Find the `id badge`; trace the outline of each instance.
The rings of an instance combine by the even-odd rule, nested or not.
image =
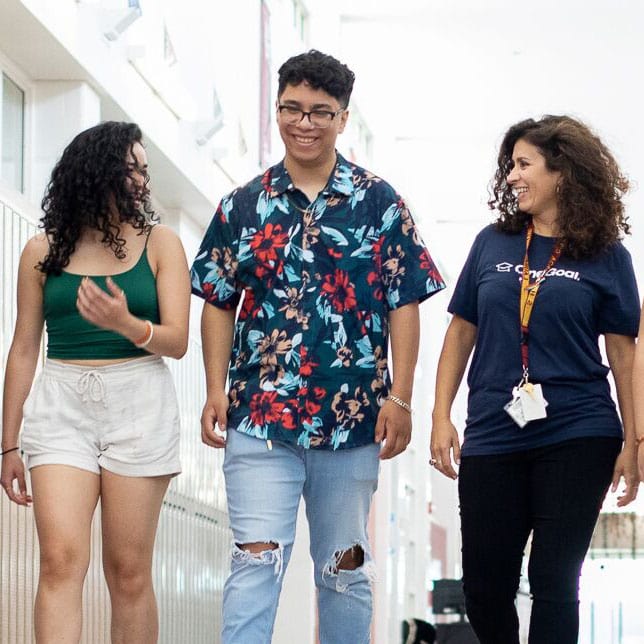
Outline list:
[[[505,405],[504,409],[511,417],[518,426],[522,428],[530,421],[548,417],[546,409],[548,404],[543,396],[541,384],[526,383],[513,389],[512,396],[512,400]]]
[[[521,429],[527,424],[528,420],[526,420],[521,399],[519,395],[518,388],[513,388],[513,396],[510,402],[505,405],[504,409]]]
[[[527,383],[519,387],[518,394],[522,404],[522,409],[524,417],[527,422],[534,420],[546,418],[547,414],[546,408],[548,403],[543,396],[541,384],[535,384]]]

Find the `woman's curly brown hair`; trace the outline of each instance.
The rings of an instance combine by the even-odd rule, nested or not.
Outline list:
[[[117,258],[122,259],[126,256],[119,223],[128,223],[143,234],[149,230],[152,221],[157,219],[149,201],[147,169],[138,167],[133,152],[134,144],[142,142],[142,132],[136,123],[110,122],[102,123],[78,134],[67,147],[54,168],[42,202],[43,216],[40,221],[49,242],[49,252],[36,268],[47,274],[59,274],[68,264],[83,229],[90,228],[103,232],[102,243],[111,248]],[[134,172],[145,175],[145,184],[141,190],[133,190],[129,180]],[[118,222],[113,216],[118,212]]]
[[[538,121],[529,118],[510,127],[502,141],[498,157],[498,166],[490,186],[491,197],[487,204],[499,213],[496,223],[497,228],[503,232],[516,233],[523,231],[532,215],[519,211],[517,198],[507,180],[513,166],[512,156],[515,143],[521,139],[537,147],[544,157],[547,169],[562,173],[557,192],[559,236],[563,243],[563,253],[575,259],[588,258],[599,254],[631,231],[621,198],[629,187],[629,182],[621,172],[612,154],[596,135],[584,124],[570,117],[546,115]]]

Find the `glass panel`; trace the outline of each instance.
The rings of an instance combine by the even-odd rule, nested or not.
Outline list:
[[[24,136],[24,92],[6,75],[2,73],[2,91],[1,95],[2,119],[0,142],[1,141],[1,156],[0,178],[13,188],[21,192],[24,190],[23,162]]]

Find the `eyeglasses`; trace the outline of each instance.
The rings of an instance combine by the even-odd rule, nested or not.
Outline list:
[[[294,125],[299,124],[306,116],[314,127],[322,129],[328,128],[335,117],[347,108],[342,108],[334,112],[325,110],[313,110],[308,112],[298,108],[288,105],[278,105],[278,111],[283,122],[288,125]]]

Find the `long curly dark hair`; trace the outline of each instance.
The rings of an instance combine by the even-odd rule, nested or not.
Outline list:
[[[111,248],[117,258],[122,259],[126,256],[119,223],[128,223],[145,234],[157,218],[149,202],[148,178],[146,169],[138,167],[133,152],[134,144],[142,142],[142,133],[137,124],[109,121],[90,128],[78,134],[66,148],[54,168],[42,202],[43,216],[40,221],[49,242],[49,252],[36,268],[47,274],[59,274],[68,264],[83,229],[90,228],[103,232],[102,243]],[[144,175],[145,181],[142,189],[134,190],[129,180],[134,172]]]
[[[499,213],[496,223],[497,229],[510,233],[517,233],[525,229],[532,215],[519,211],[517,198],[506,180],[513,167],[512,155],[515,143],[521,139],[537,147],[544,157],[547,169],[562,173],[557,192],[559,236],[563,243],[563,253],[576,259],[586,258],[595,256],[630,232],[622,198],[630,184],[621,172],[616,161],[606,146],[586,125],[568,116],[545,115],[539,120],[528,119],[511,126],[503,138],[498,157],[498,166],[490,186],[491,197],[487,204]]]

